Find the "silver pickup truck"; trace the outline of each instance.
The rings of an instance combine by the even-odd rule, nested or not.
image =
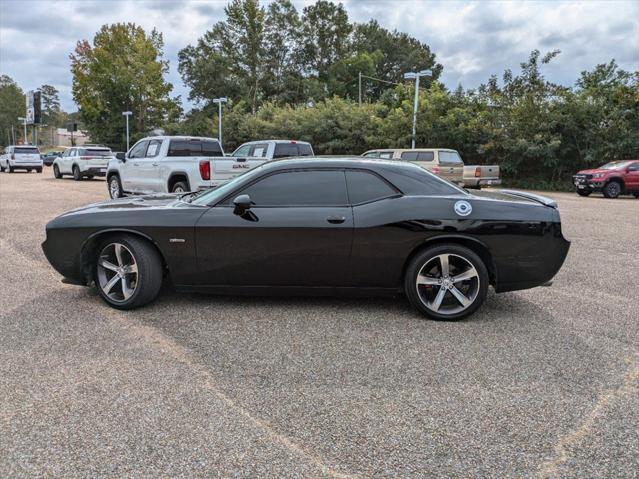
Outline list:
[[[498,165],[465,165],[463,172],[463,179],[464,187],[474,189],[479,189],[483,186],[494,186],[501,185],[500,170]]]

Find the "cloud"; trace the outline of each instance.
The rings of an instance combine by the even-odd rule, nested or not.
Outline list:
[[[468,88],[474,88],[494,74],[501,75],[505,69],[517,70],[533,49],[547,51],[558,48],[563,53],[543,70],[550,80],[567,85],[573,84],[580,72],[615,58],[623,69],[637,70],[639,63],[639,1],[488,2],[393,0],[345,0],[344,4],[352,22],[366,22],[374,17],[383,27],[407,32],[430,46],[444,68],[442,79],[449,88],[455,88],[459,83]],[[120,0],[98,1],[29,1],[27,16],[24,1],[2,0],[0,4],[0,72],[11,76],[25,89],[32,89],[46,83],[59,88],[63,107],[68,110],[76,109],[71,96],[71,77],[68,58],[79,39],[92,39],[96,31],[105,23],[134,22],[149,31],[154,28],[164,34],[166,58],[171,62],[167,78],[174,86],[174,93],[186,99],[188,92],[177,72],[177,54],[181,48],[193,43],[224,16],[225,1],[190,0],[186,1],[128,1]],[[295,0],[299,12],[314,0]]]

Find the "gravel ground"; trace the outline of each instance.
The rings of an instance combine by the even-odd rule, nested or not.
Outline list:
[[[421,320],[402,299],[256,298],[186,295],[167,290],[155,304],[134,312],[122,312],[106,307],[91,289],[65,285],[47,263],[40,248],[46,222],[64,210],[107,198],[105,181],[54,180],[49,167],[43,174],[0,174],[0,477],[443,477],[639,477],[639,200],[549,194],[559,202],[566,237],[573,242],[569,257],[552,287],[497,295],[491,293],[482,309],[465,322],[447,323]]]

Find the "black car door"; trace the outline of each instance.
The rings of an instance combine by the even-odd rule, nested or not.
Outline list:
[[[236,192],[204,214],[196,225],[199,283],[203,285],[271,286],[344,286],[350,281],[348,268],[353,232],[352,208],[348,204],[344,170],[314,169],[309,170],[279,171],[265,176]],[[242,194],[249,195],[254,205],[248,210],[240,213],[233,205],[233,199]]]

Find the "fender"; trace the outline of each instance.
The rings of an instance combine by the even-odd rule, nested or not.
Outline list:
[[[180,170],[176,171],[172,171],[167,180],[166,184],[165,185],[168,193],[170,190],[169,186],[171,182],[171,179],[176,176],[183,176],[186,178],[189,188],[191,188],[191,183],[189,174],[184,170]]]

